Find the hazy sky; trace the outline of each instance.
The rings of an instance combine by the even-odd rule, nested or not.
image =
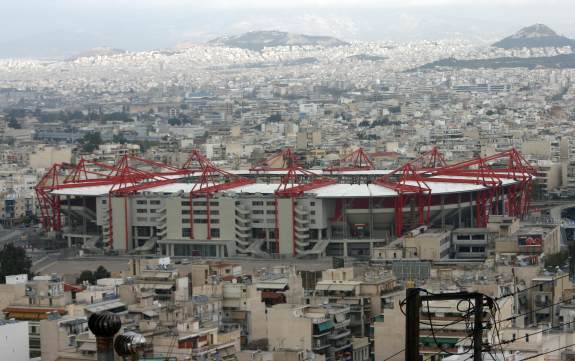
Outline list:
[[[575,0],[301,0],[49,0],[0,0],[0,57],[64,57],[95,47],[113,47],[130,50],[166,49],[182,42],[202,42],[221,35],[240,33],[251,30],[281,30],[305,33],[337,36],[345,40],[390,40],[437,39],[449,37],[461,37],[488,42],[517,31],[521,27],[537,23],[544,23],[560,33],[575,38]]]

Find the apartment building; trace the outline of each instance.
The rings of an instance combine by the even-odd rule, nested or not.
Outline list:
[[[315,353],[322,355],[329,361],[352,361],[352,343],[351,332],[349,328],[350,322],[349,306],[343,305],[334,305],[330,304],[318,306],[286,304],[280,304],[268,309],[268,342],[270,350],[293,349],[310,350]]]

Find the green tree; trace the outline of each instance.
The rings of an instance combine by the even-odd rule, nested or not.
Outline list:
[[[87,153],[91,153],[92,152],[96,149],[103,143],[100,132],[92,132],[85,134],[83,138],[80,141],[82,148],[83,151]]]
[[[104,267],[100,265],[93,274],[95,280],[101,279],[104,278],[109,278],[111,275],[111,273]]]
[[[90,284],[94,284],[95,282],[95,280],[93,272],[89,270],[86,270],[82,271],[79,277],[79,278],[76,279],[76,283],[78,284],[82,284],[86,281],[90,283]]]
[[[569,253],[566,251],[562,251],[553,254],[545,255],[544,260],[545,268],[549,270],[557,269],[555,268],[565,266],[567,262],[569,257]]]
[[[25,274],[30,274],[30,271],[32,263],[30,259],[26,254],[25,249],[21,247],[17,247],[10,243],[4,246],[0,252],[0,281],[5,284],[5,277],[10,275]]]
[[[22,128],[20,124],[16,118],[17,117],[11,116],[8,118],[8,122],[7,124],[9,128],[16,129],[20,129]]]
[[[114,134],[113,137],[113,142],[116,143],[124,144],[127,143],[127,140],[122,133],[118,133],[120,134]]]

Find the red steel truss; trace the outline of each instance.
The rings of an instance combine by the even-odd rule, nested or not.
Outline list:
[[[325,168],[322,170],[327,173],[332,174],[335,172],[340,172],[362,170],[371,170],[375,169],[374,165],[362,148],[358,148],[358,149],[339,160],[338,166],[334,166]]]
[[[411,163],[408,162],[403,166],[384,176],[374,181],[375,184],[394,190],[398,194],[394,199],[394,223],[396,236],[400,237],[403,233],[404,228],[403,211],[408,201],[416,204],[419,225],[429,223],[430,216],[431,196],[431,190],[427,184],[425,179],[418,173]],[[412,219],[414,216],[414,206],[411,210]]]
[[[198,151],[194,150],[182,168],[188,170],[192,174],[198,173],[198,177],[194,181],[192,188],[189,193],[190,232],[190,239],[194,239],[193,198],[205,197],[206,209],[206,230],[207,240],[211,239],[211,220],[210,199],[214,193],[225,190],[255,183],[256,179],[250,179],[238,176],[217,167],[207,158]]]
[[[498,153],[482,158],[481,157],[453,164],[436,170],[433,174],[440,176],[455,177],[479,177],[485,169],[489,169],[491,178],[498,179],[500,185],[499,190],[503,193],[503,180],[513,180],[515,183],[505,187],[505,198],[503,194],[500,196],[505,199],[505,204],[503,212],[512,216],[522,217],[527,213],[529,206],[529,199],[532,185],[532,181],[538,171],[515,149],[511,149],[506,151]],[[462,179],[455,179],[459,182]]]
[[[299,166],[296,161],[295,156],[292,152],[286,153],[290,158],[284,163],[288,165],[287,172],[282,178],[275,192],[275,223],[276,251],[279,252],[279,229],[278,206],[278,198],[283,198],[287,197],[291,198],[292,210],[292,233],[293,255],[296,256],[296,230],[295,219],[296,215],[295,210],[295,199],[307,191],[323,187],[329,185],[337,183],[335,179],[320,176]]]
[[[441,153],[437,147],[433,147],[430,151],[424,153],[415,159],[409,162],[415,170],[425,170],[445,167],[447,164],[442,153]]]
[[[274,170],[282,170],[287,171],[293,166],[300,166],[296,158],[295,154],[291,148],[285,148],[265,160],[260,164],[251,168],[250,167],[250,172],[254,172],[256,173],[269,171]],[[279,162],[279,166],[273,165]]]

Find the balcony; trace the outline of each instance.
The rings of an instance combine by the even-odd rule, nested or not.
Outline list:
[[[351,331],[347,329],[343,329],[345,330],[338,331],[333,333],[329,335],[329,339],[334,340],[338,340],[348,336],[351,334]]]
[[[350,341],[349,340],[343,343],[337,343],[332,347],[332,351],[334,352],[338,352],[351,347],[352,345]]]

